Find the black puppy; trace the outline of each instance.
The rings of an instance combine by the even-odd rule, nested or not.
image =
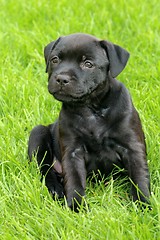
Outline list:
[[[52,194],[61,197],[65,194],[67,201],[69,207],[77,212],[78,203],[80,204],[83,196],[85,195],[86,177],[93,172],[96,173],[99,171],[106,176],[111,173],[115,166],[125,169],[132,183],[132,195],[134,201],[139,200],[143,202],[147,202],[150,194],[149,174],[146,159],[146,150],[144,136],[138,114],[133,105],[129,93],[123,84],[117,81],[115,77],[120,74],[127,62],[129,57],[129,53],[119,46],[103,40],[101,41],[91,35],[81,34],[72,34],[52,42],[46,46],[44,52],[46,63],[46,72],[48,72],[48,90],[55,98],[63,103],[58,121],[48,126],[38,126],[33,129],[30,136],[28,149],[30,160],[35,153],[42,175],[45,175],[46,186]]]

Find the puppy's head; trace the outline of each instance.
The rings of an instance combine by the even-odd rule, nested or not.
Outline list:
[[[119,46],[106,41],[102,41],[90,35],[84,34],[73,34],[65,37],[62,37],[57,40],[52,42],[45,47],[44,52],[45,59],[46,63],[46,72],[48,72],[48,89],[51,94],[58,100],[64,102],[71,102],[76,101],[85,102],[89,98],[96,97],[103,92],[105,88],[109,87],[109,81],[108,74],[110,74],[114,78],[121,72],[125,66],[127,62],[129,57],[129,53],[124,49]]]

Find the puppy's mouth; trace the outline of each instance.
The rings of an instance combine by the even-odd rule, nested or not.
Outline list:
[[[85,100],[88,95],[88,93],[81,92],[83,93],[79,94],[81,93],[76,94],[72,94],[64,93],[66,92],[59,90],[61,91],[57,91],[53,93],[50,93],[58,100],[64,102],[72,102],[85,101]]]
[[[64,102],[81,102],[79,103],[86,102],[89,98],[90,100],[95,97],[96,97],[104,91],[104,88],[106,83],[104,82],[100,83],[102,84],[97,84],[97,85],[89,89],[87,90],[89,91],[79,91],[75,93],[67,93],[61,89],[56,91],[51,92],[49,91],[54,97],[56,99],[59,101]]]

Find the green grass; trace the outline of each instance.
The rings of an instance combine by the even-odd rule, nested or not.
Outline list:
[[[35,1],[36,0],[25,1],[1,0],[0,15],[0,43],[1,47],[0,68],[0,149],[1,156],[0,163],[0,239],[4,240],[61,239],[88,239],[131,240],[147,240],[160,239],[160,107],[160,42],[159,38],[160,28],[160,4],[159,0],[145,1],[141,0],[137,2],[133,0],[98,1],[92,0],[77,1],[73,0]],[[84,32],[92,34],[102,39],[107,39],[128,49],[131,54],[129,63],[118,79],[125,83],[132,95],[134,103],[140,114],[145,132],[148,152],[148,161],[151,177],[152,196],[151,201],[153,210],[141,212],[130,199],[128,184],[124,180],[114,181],[110,178],[106,187],[103,181],[93,186],[88,182],[86,200],[90,210],[86,212],[82,211],[78,214],[72,212],[58,202],[53,202],[44,185],[40,183],[38,170],[35,161],[31,165],[27,165],[27,143],[30,130],[37,124],[49,124],[57,118],[61,104],[54,100],[47,91],[47,78],[43,56],[43,50],[44,46],[61,35],[65,35],[75,32]]]

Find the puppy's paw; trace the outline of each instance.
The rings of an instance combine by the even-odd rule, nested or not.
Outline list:
[[[87,204],[86,206],[85,196],[83,195],[78,194],[80,193],[75,193],[73,197],[72,195],[72,198],[68,198],[67,200],[67,204],[69,208],[73,211],[78,213],[79,211],[83,210],[87,210]]]
[[[139,200],[137,200],[133,203],[135,203],[136,208],[143,212],[145,209],[145,211],[150,210],[148,211],[152,210],[153,210],[153,209],[150,202],[149,201],[143,202]]]
[[[46,177],[45,182],[47,188],[53,199],[54,200],[59,199],[64,197],[64,193],[63,178],[61,177],[57,174],[49,178],[48,176]]]
[[[53,199],[54,200],[62,198],[64,198],[64,189],[62,185],[58,183],[56,186],[47,186],[48,190],[51,195]]]

